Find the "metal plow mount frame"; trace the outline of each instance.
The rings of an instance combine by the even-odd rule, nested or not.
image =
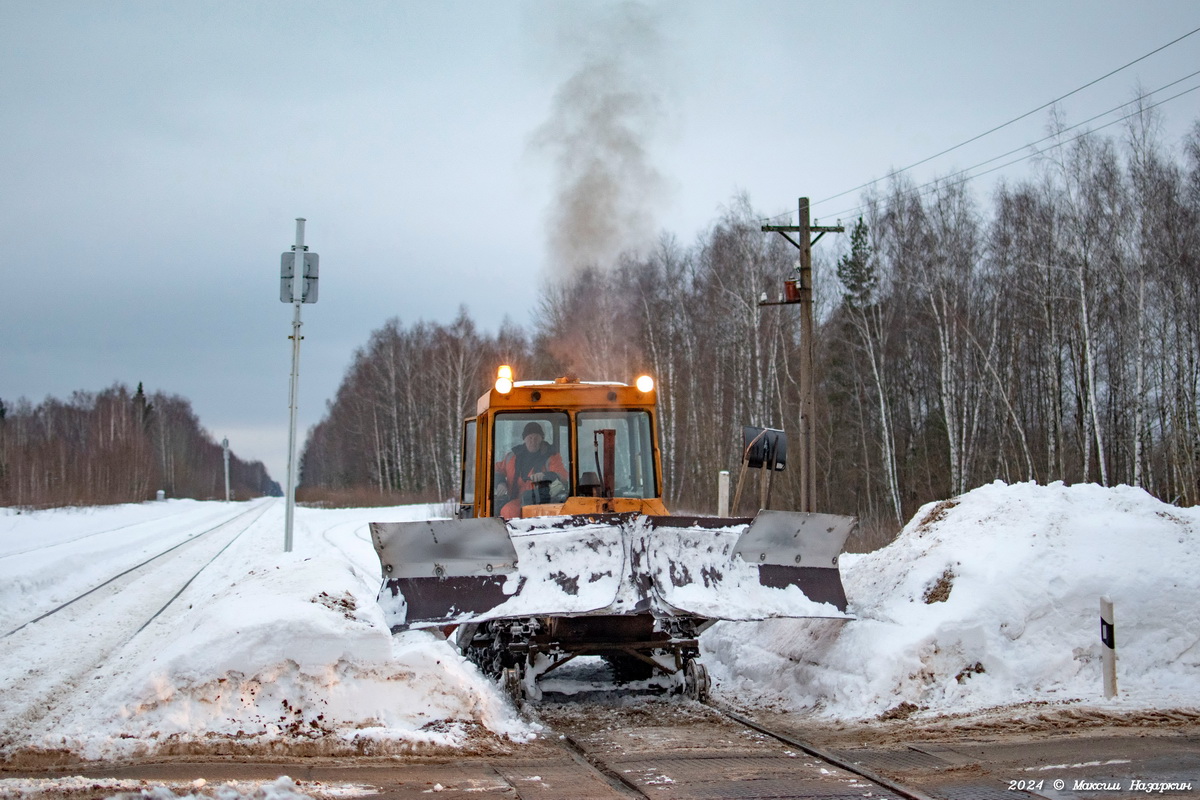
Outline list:
[[[372,539],[381,563],[384,581],[379,597],[391,630],[521,618],[646,614],[661,618],[687,616],[713,620],[759,620],[774,617],[846,617],[846,599],[836,560],[856,521],[852,517],[763,510],[754,520],[617,514],[535,518],[506,521],[496,518],[370,524]]]

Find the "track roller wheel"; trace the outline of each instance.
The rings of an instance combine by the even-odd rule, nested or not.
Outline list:
[[[684,665],[684,694],[695,701],[705,702],[709,697],[710,681],[706,668],[695,659],[689,659]]]
[[[502,670],[501,675],[501,686],[504,691],[512,700],[519,709],[525,699],[526,693],[525,685],[521,675],[521,671],[516,667],[507,667]]]

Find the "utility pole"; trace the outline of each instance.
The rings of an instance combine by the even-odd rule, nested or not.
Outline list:
[[[799,446],[799,458],[801,474],[801,511],[815,512],[816,481],[815,438],[815,391],[814,368],[815,357],[813,312],[812,245],[827,232],[845,232],[842,226],[812,226],[810,222],[809,198],[803,196],[799,201],[798,226],[762,226],[762,231],[779,233],[800,251],[799,274],[797,285],[801,317],[800,383],[801,403]],[[799,234],[794,240],[788,233]],[[817,238],[810,238],[815,231]]]

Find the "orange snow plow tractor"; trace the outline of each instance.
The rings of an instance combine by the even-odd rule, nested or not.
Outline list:
[[[384,577],[379,599],[393,632],[414,628],[454,629],[458,648],[516,696],[539,697],[553,670],[578,656],[601,656],[608,665],[610,681],[635,688],[681,690],[698,699],[708,694],[708,677],[699,660],[698,634],[718,620],[759,620],[775,617],[845,617],[847,602],[836,562],[856,520],[843,516],[763,510],[754,519],[672,516],[664,506],[653,380],[644,376],[634,384],[580,382],[574,378],[516,383],[509,367],[501,367],[495,385],[478,399],[476,415],[465,421],[459,518],[370,525]]]

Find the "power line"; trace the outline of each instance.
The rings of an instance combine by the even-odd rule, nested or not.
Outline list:
[[[1061,135],[1115,111],[1155,92],[1151,92],[1136,99],[1051,135],[942,178],[930,181],[903,193],[917,197],[930,193],[936,187],[950,188],[1030,159],[1047,151],[1067,145],[1095,132],[1107,128],[1200,89],[1200,84],[1167,98],[1104,124],[1093,130],[1085,131],[1069,139],[1057,142],[1044,150],[1030,153],[979,173],[972,175],[965,174],[979,167]],[[861,205],[835,213],[834,218],[853,217],[856,213],[866,209],[867,205]],[[1155,91],[1160,91],[1200,73],[1199,71],[1171,83]]]
[[[1197,28],[1117,68],[1061,96],[991,129],[933,155],[890,173],[890,176],[900,174],[954,151],[1013,124],[1049,107],[1126,69],[1199,32],[1200,28]],[[885,178],[878,178],[861,185],[835,194],[813,203],[815,206],[874,185]]]

